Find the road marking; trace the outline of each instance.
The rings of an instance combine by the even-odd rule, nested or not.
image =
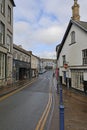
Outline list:
[[[5,99],[9,97],[10,96],[11,96],[16,93],[20,91],[29,85],[36,81],[36,79],[32,81],[31,82],[26,84],[22,87],[17,89],[18,90],[12,90],[14,91],[10,93],[5,95],[5,96],[0,97],[0,102]]]
[[[43,130],[47,119],[48,115],[49,114],[52,102],[52,95],[53,94],[49,93],[49,99],[46,107],[37,125],[35,130]]]

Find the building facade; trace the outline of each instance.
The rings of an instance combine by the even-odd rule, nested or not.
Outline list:
[[[31,79],[31,56],[29,52],[22,48],[22,46],[18,45],[20,46],[13,44],[13,82],[21,80],[30,79]]]
[[[55,68],[56,60],[55,59],[51,59],[41,58],[40,67],[42,72],[47,71],[45,70],[50,70],[51,68],[51,70]]]
[[[32,54],[32,51],[31,54],[31,71],[32,77],[37,77],[39,73],[40,67],[40,58]]]
[[[57,51],[57,66],[59,69],[59,73],[60,79],[63,85],[64,83],[68,88],[71,87],[76,89],[82,91],[86,92],[87,90],[87,22],[81,21],[76,19],[74,20],[70,20],[70,21],[67,28],[63,38],[60,46]],[[76,7],[77,0],[74,0],[74,3]]]
[[[12,62],[13,56],[12,58],[13,42],[13,8],[15,5],[14,1],[12,0],[0,0],[0,86],[6,85],[7,84],[11,84],[12,82]]]

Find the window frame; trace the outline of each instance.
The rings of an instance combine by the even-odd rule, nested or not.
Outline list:
[[[69,45],[75,44],[76,42],[76,35],[75,31],[72,31],[71,34],[71,43]]]
[[[3,24],[0,20],[0,44],[4,45],[5,43],[5,27],[4,22]]]
[[[66,62],[66,55],[63,55],[62,57],[63,65],[63,67]]]
[[[85,50],[82,50],[82,59],[83,65],[87,65],[87,49],[83,49]]]
[[[6,57],[5,59],[5,54],[1,53],[0,54],[0,79],[5,78],[5,61]]]
[[[5,0],[1,0],[3,1],[0,0],[0,9],[1,14],[5,15]]]
[[[11,24],[11,8],[8,4],[8,23]]]
[[[7,44],[8,52],[11,52],[11,50],[12,38],[8,33],[7,36]]]

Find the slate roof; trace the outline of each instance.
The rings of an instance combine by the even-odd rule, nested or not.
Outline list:
[[[76,21],[75,23],[84,30],[87,31],[87,22],[81,21]]]

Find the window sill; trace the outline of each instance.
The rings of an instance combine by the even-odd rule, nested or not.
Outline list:
[[[69,46],[75,44],[77,42],[72,42],[74,43],[69,44]]]

